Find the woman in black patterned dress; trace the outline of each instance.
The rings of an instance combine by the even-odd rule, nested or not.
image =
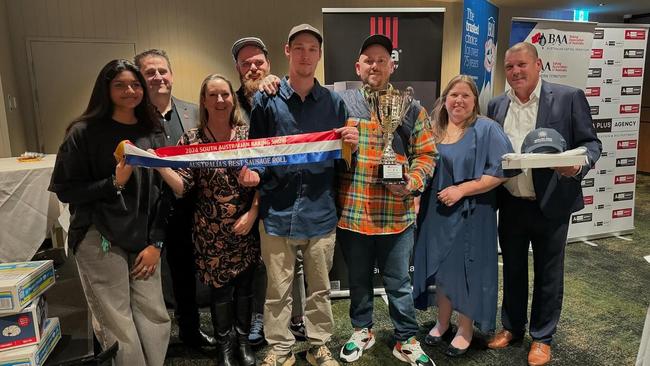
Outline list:
[[[183,195],[195,188],[197,196],[193,234],[196,266],[200,280],[211,287],[211,316],[220,350],[219,365],[255,365],[255,358],[248,342],[251,314],[252,270],[260,259],[259,233],[254,229],[258,211],[258,197],[254,188],[247,188],[238,184],[238,177],[241,173],[241,168],[190,168],[178,170],[176,175],[171,169],[158,169],[177,195]],[[200,95],[200,120],[198,128],[187,131],[180,139],[179,145],[188,145],[243,140],[248,137],[248,128],[242,119],[239,105],[231,83],[221,75],[213,74],[203,80]],[[234,351],[239,342],[239,352]]]

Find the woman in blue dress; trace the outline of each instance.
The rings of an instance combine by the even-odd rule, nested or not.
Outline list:
[[[497,244],[496,193],[494,189],[506,180],[506,174],[517,173],[501,170],[501,155],[514,151],[501,127],[495,122],[479,115],[477,87],[471,77],[461,74],[452,79],[444,90],[432,114],[432,127],[438,150],[439,158],[432,182],[423,195],[418,220],[419,230],[413,257],[415,269],[413,294],[417,308],[424,309],[432,305],[438,305],[438,316],[436,324],[425,338],[425,342],[431,345],[438,343],[447,334],[451,333],[450,318],[453,310],[458,311],[458,330],[445,353],[452,357],[464,354],[469,347],[473,334],[473,322],[477,324],[481,331],[489,331],[495,328],[497,296]],[[431,300],[427,288],[436,285],[435,301]]]

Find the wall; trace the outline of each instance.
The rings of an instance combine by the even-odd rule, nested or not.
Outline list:
[[[27,99],[23,98],[17,98],[17,109],[13,110],[7,101],[10,96],[19,96],[19,86],[16,81],[14,63],[12,56],[15,51],[12,46],[10,36],[8,6],[6,0],[0,0],[0,77],[2,84],[0,95],[3,99],[5,108],[4,111],[0,110],[3,114],[0,118],[6,118],[9,138],[12,155],[18,155],[26,150],[24,130],[24,125],[21,110],[28,108],[32,108],[31,97]]]
[[[197,101],[200,82],[208,73],[219,72],[234,80],[238,79],[230,52],[231,44],[241,36],[254,35],[262,37],[271,53],[272,72],[278,75],[285,75],[287,64],[282,50],[288,31],[293,25],[306,22],[322,29],[321,8],[354,7],[446,7],[443,46],[442,85],[459,72],[461,4],[439,1],[410,0],[398,1],[379,0],[325,1],[271,0],[267,1],[239,0],[235,9],[231,2],[201,0],[184,1],[180,0],[60,0],[56,1],[22,0],[5,2],[11,38],[10,47],[0,47],[0,50],[10,50],[15,68],[15,78],[18,82],[22,118],[12,122],[13,127],[24,126],[24,134],[16,132],[12,137],[12,145],[36,149],[36,135],[30,78],[27,60],[26,40],[30,38],[68,38],[122,40],[135,42],[138,51],[153,47],[166,49],[170,55],[175,76],[174,95],[185,100]],[[317,71],[317,78],[323,79],[322,62]],[[80,105],[79,112],[88,101],[69,100]],[[83,55],[79,55],[79,63],[70,67],[83,67]],[[66,90],[61,85],[63,96]]]

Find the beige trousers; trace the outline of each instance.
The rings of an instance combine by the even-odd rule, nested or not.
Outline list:
[[[260,232],[262,257],[267,269],[267,286],[264,317],[264,329],[266,340],[272,347],[275,353],[282,355],[289,353],[292,346],[295,342],[295,338],[288,328],[292,310],[292,291],[297,250],[301,249],[303,256],[304,275],[306,280],[306,296],[304,306],[304,319],[307,339],[313,345],[321,345],[329,341],[333,331],[333,318],[330,299],[330,291],[329,272],[332,266],[335,242],[335,230],[324,236],[298,240],[266,234],[262,221],[259,227]]]
[[[130,270],[137,255],[128,253],[116,246],[112,246],[108,252],[104,253],[101,247],[101,238],[99,232],[92,227],[79,245],[75,254],[77,264],[86,299],[93,317],[93,326],[95,334],[104,349],[109,348],[116,340],[120,346],[113,364],[120,366],[160,366],[164,364],[170,333],[171,322],[163,300],[160,276],[160,265],[152,276],[146,280],[135,280],[130,277]]]

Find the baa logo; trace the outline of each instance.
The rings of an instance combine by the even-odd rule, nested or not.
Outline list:
[[[577,214],[572,216],[572,223],[574,224],[587,222],[591,222],[592,220],[592,213],[585,213],[583,214]]]
[[[586,87],[585,90],[585,95],[588,97],[595,97],[600,96],[601,87]]]
[[[644,50],[642,49],[625,49],[624,52],[624,58],[643,58],[644,56]]]
[[[628,191],[626,192],[621,192],[615,193],[613,197],[613,201],[617,202],[622,201],[632,200],[634,195],[633,192],[634,191]]]
[[[602,69],[600,68],[589,68],[588,71],[588,78],[600,78],[602,75]]]
[[[641,86],[625,86],[621,87],[621,95],[640,95],[641,93]]]
[[[592,116],[600,114],[599,113],[599,106],[590,106],[590,113]]]
[[[639,67],[631,67],[629,68],[623,68],[622,71],[622,76],[625,77],[642,77],[643,75],[643,69]]]
[[[567,35],[559,34],[555,34],[551,33],[547,35],[541,32],[539,32],[532,36],[531,40],[533,44],[538,44],[543,47],[548,44],[551,45],[556,45],[554,44],[561,45],[568,43],[567,39]]]
[[[628,29],[630,30],[625,30],[625,40],[644,40],[646,37],[646,32],[645,30],[637,29]]]
[[[624,208],[622,209],[613,210],[612,212],[612,217],[613,219],[632,216],[632,208]]]

